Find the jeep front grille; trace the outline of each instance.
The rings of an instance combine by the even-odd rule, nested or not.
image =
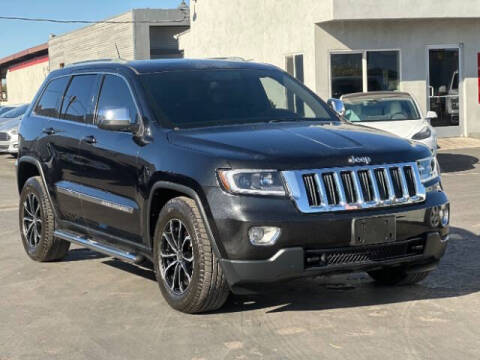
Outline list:
[[[10,135],[8,133],[4,132],[0,132],[0,141],[9,141],[10,139]]]
[[[300,211],[307,213],[342,211],[391,206],[415,203],[424,201],[426,197],[426,191],[421,181],[416,163],[403,163],[378,166],[364,166],[313,170],[291,171],[284,171],[283,174],[290,194]]]

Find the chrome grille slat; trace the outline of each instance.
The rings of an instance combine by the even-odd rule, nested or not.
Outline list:
[[[300,211],[307,213],[328,212],[353,210],[400,205],[421,202],[426,199],[426,190],[421,182],[418,168],[416,163],[403,163],[397,164],[361,166],[352,167],[289,171],[282,172],[291,197],[295,202]]]
[[[368,172],[372,186],[373,190],[374,198],[374,202],[378,204],[381,201],[379,191],[378,186],[374,172],[374,169],[370,168],[369,170],[368,168]]]
[[[346,199],[345,190],[341,179],[340,172],[336,171],[333,175],[335,180],[336,186],[338,190],[339,200],[339,204],[341,205],[345,205],[346,203]]]
[[[408,200],[410,196],[409,195],[407,183],[404,171],[404,167],[399,167],[400,178],[402,187],[403,196],[401,200],[403,201],[407,201]]]

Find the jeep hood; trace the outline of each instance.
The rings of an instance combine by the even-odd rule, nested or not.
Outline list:
[[[228,161],[233,168],[250,167],[248,168],[302,169],[341,166],[349,166],[348,159],[352,156],[362,157],[367,156],[371,158],[373,164],[380,164],[413,161],[430,156],[429,150],[424,146],[400,138],[392,134],[379,130],[363,126],[343,123],[286,123],[243,125],[223,127],[212,127],[199,129],[173,130],[168,133],[168,138],[171,143],[191,150],[205,153]]]

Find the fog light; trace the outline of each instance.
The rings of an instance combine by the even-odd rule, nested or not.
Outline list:
[[[445,205],[443,205],[440,210],[440,220],[442,227],[445,227],[449,225],[450,217],[449,205],[447,204]]]
[[[280,228],[276,227],[269,227],[264,226],[260,227],[253,227],[249,229],[248,234],[250,242],[254,245],[259,246],[269,246],[274,245],[278,238],[281,232]]]

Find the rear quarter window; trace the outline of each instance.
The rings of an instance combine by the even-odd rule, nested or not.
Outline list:
[[[53,80],[48,84],[40,98],[35,107],[34,112],[37,115],[55,118],[59,118],[59,110],[65,89],[69,81],[69,77],[61,77]]]

